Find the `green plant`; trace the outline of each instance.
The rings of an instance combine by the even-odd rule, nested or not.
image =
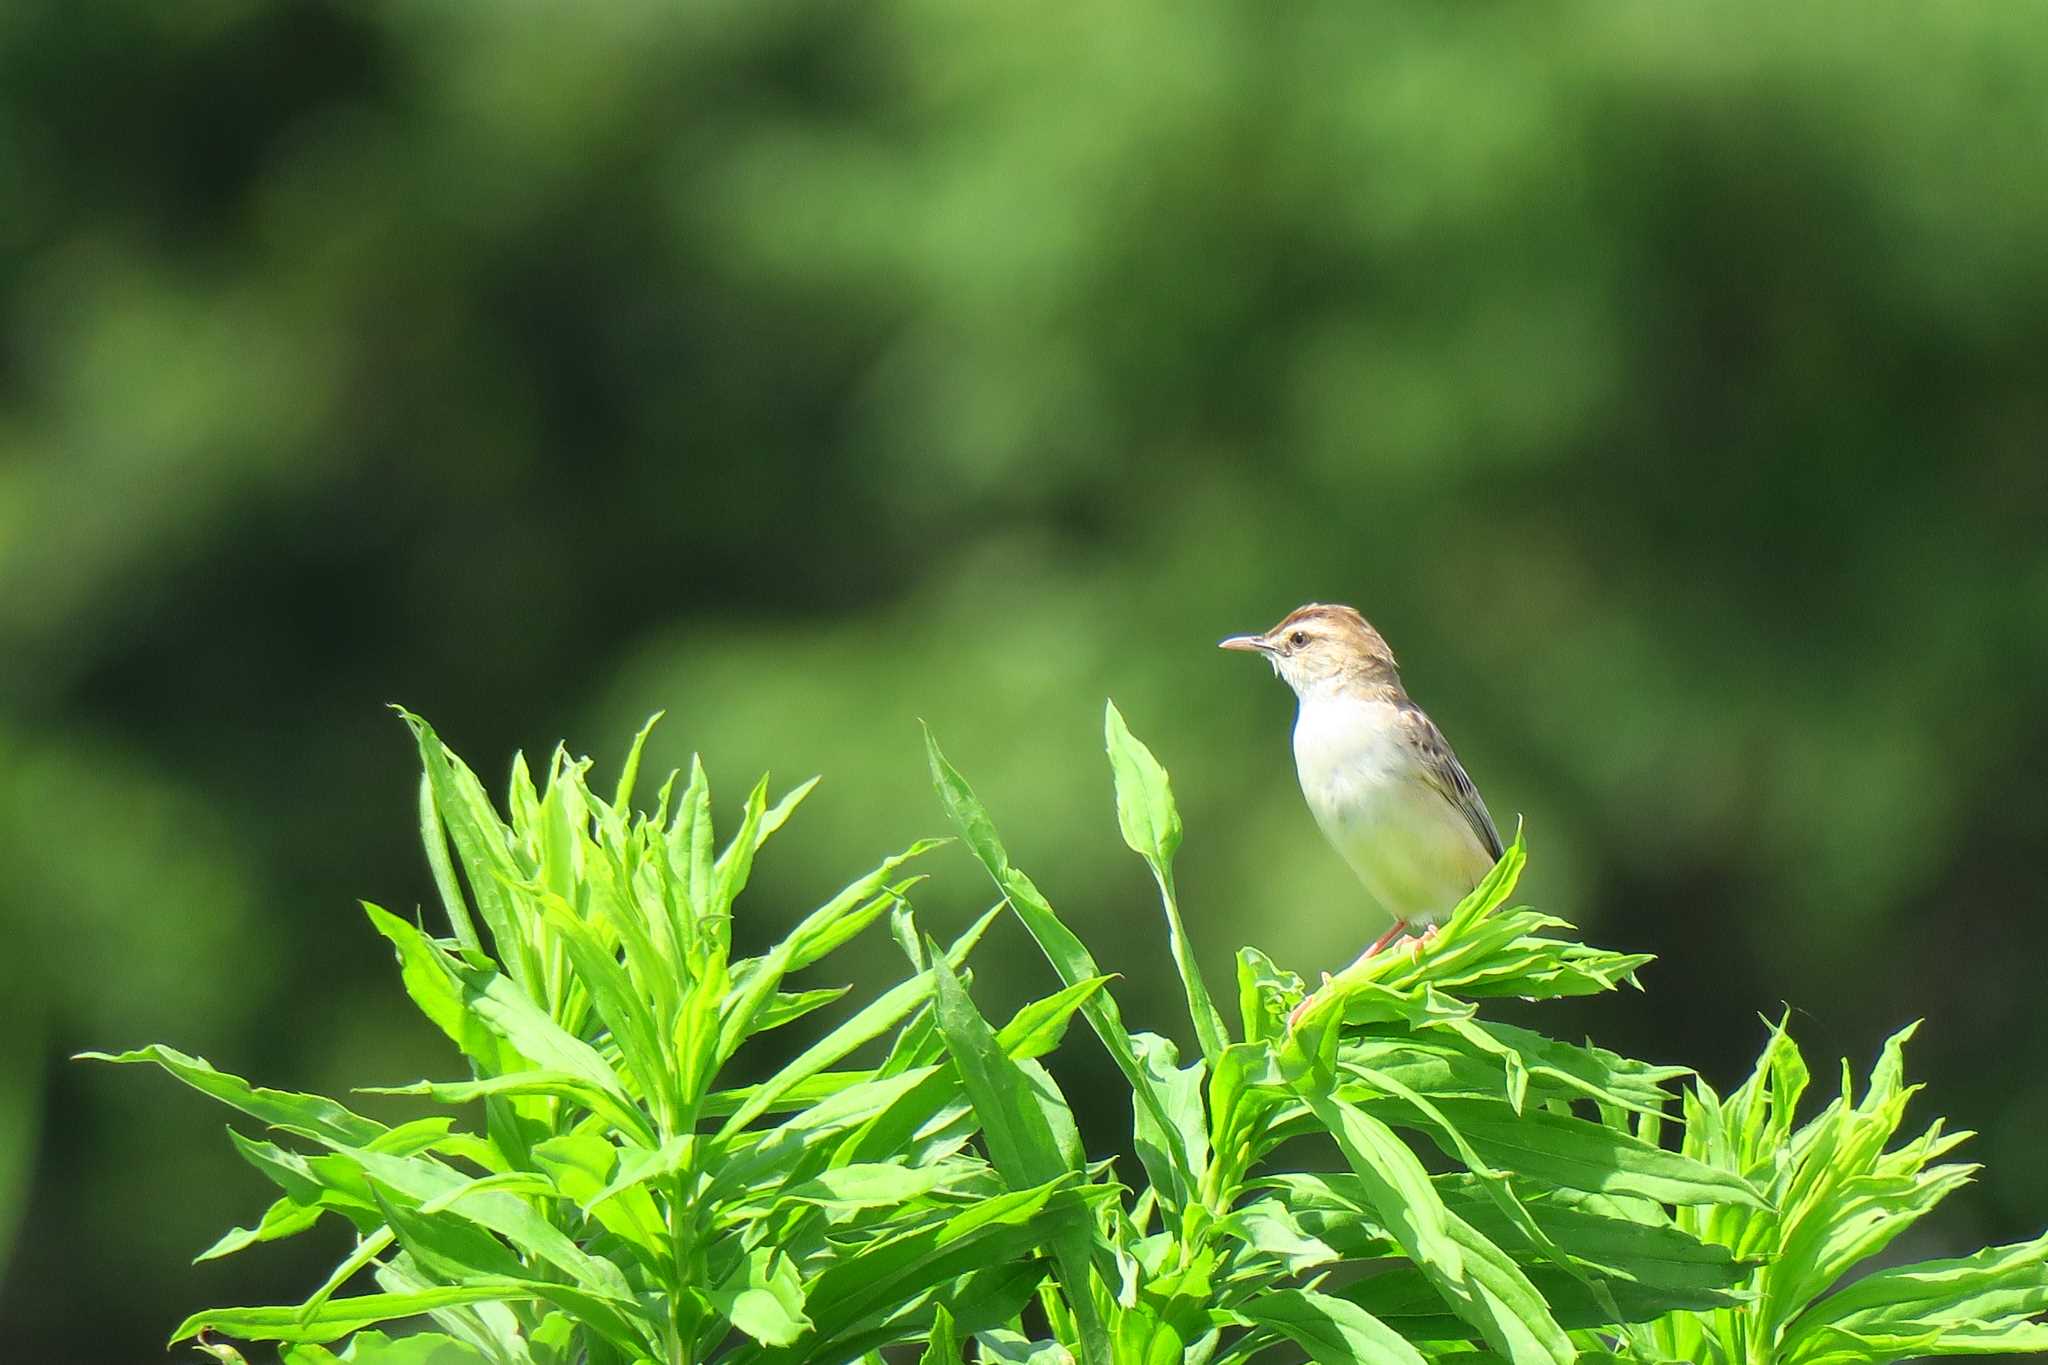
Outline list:
[[[1078,1354],[1135,1365],[1244,1361],[1285,1343],[1322,1362],[1682,1360],[1747,1365],[1844,1365],[1921,1354],[2048,1350],[2048,1239],[1880,1273],[1824,1299],[1812,1300],[1968,1176],[1969,1167],[1928,1165],[1957,1141],[1939,1130],[1884,1154],[1907,1098],[1894,1038],[1860,1107],[1844,1096],[1796,1133],[1790,1124],[1806,1073],[1788,1037],[1776,1030],[1754,1077],[1724,1105],[1698,1080],[1683,1091],[1684,1138],[1675,1152],[1661,1141],[1684,1068],[1651,1065],[1480,1018],[1479,1001],[1510,996],[1533,1000],[1610,990],[1649,959],[1600,951],[1550,934],[1570,926],[1525,908],[1504,908],[1525,857],[1520,839],[1431,942],[1357,963],[1313,993],[1249,948],[1237,957],[1241,1040],[1235,1040],[1194,962],[1178,912],[1172,864],[1182,833],[1165,771],[1109,707],[1105,727],[1123,836],[1153,869],[1201,1055],[1183,1067],[1166,1039],[1126,1030],[1107,991],[1083,1012],[1133,1087],[1134,1137],[1148,1183],[1095,1205],[1096,1277],[1063,1276],[1047,1290],[1052,1339],[1002,1343],[1003,1358]],[[1028,877],[1012,865],[983,806],[933,745],[931,768],[956,826],[1067,982],[1092,980],[1095,966]],[[1033,1125],[1046,1108],[1040,1091],[970,1086],[984,1128]],[[1291,1139],[1316,1133],[1335,1141],[1345,1172],[1289,1170],[1274,1159]],[[985,1031],[959,993],[941,988],[940,1019],[956,1055],[984,1046]],[[1050,1178],[1056,1164],[995,1157],[999,1173],[1022,1184]],[[1402,1133],[1438,1156],[1432,1170]]]
[[[1729,1364],[1833,1365],[1925,1355],[2048,1351],[2048,1326],[2034,1320],[2048,1308],[2048,1237],[1984,1250],[1970,1257],[1889,1267],[1838,1288],[1843,1276],[1881,1250],[1971,1177],[1977,1166],[1939,1160],[1971,1134],[1945,1132],[1939,1118],[1917,1137],[1887,1151],[1917,1086],[1905,1086],[1902,1051],[1916,1024],[1886,1041],[1861,1103],[1853,1101],[1854,1079],[1844,1062],[1840,1094],[1803,1126],[1794,1117],[1810,1076],[1799,1050],[1781,1025],[1774,1029],[1752,1075],[1724,1101],[1700,1080],[1685,1095],[1684,1151],[1754,1183],[1768,1199],[1767,1209],[1682,1210],[1681,1226],[1753,1262],[1743,1310],[1676,1316],[1655,1325],[1650,1339],[1670,1357]]]
[[[1106,1356],[1075,1334],[1082,1356],[1131,1362],[1242,1361],[1289,1341],[1319,1361],[1418,1361],[1470,1351],[1476,1341],[1504,1360],[1557,1362],[1604,1355],[1611,1338],[1674,1309],[1733,1306],[1744,1269],[1730,1254],[1672,1225],[1584,1208],[1582,1199],[1623,1194],[1662,1214],[1671,1206],[1763,1203],[1747,1181],[1578,1112],[1657,1113],[1677,1098],[1668,1083],[1684,1074],[1479,1019],[1475,1000],[1506,995],[1536,999],[1609,990],[1647,961],[1544,935],[1562,923],[1528,910],[1502,910],[1525,856],[1519,841],[1430,943],[1357,963],[1306,999],[1300,982],[1249,948],[1238,954],[1238,1039],[1213,1001],[1181,928],[1172,864],[1182,833],[1166,773],[1110,707],[1105,729],[1124,838],[1153,868],[1201,1054],[1183,1066],[1167,1039],[1126,1030],[1106,991],[1083,1011],[1133,1087],[1135,1143],[1148,1181],[1134,1196],[1103,1204],[1096,1236],[1116,1274],[1091,1280],[1089,1314],[1103,1320],[1114,1347]],[[1027,876],[1013,866],[974,794],[933,746],[932,770],[958,828],[1067,982],[1092,979],[1095,966]],[[1292,1140],[1317,1133],[1335,1142],[1347,1172],[1291,1170],[1274,1159]],[[1453,1169],[1433,1174],[1400,1131],[1426,1139]],[[996,1159],[997,1170],[1016,1182],[1048,1179],[1051,1165],[1019,1166]],[[941,994],[941,1020],[958,1055],[962,1040]],[[1010,1103],[1005,1121],[1028,1125],[1033,1109]],[[1068,1309],[1077,1309],[1072,1280],[1060,1281]],[[974,1100],[1002,1107],[1002,1090]]]
[[[284,1344],[291,1365],[335,1359],[322,1345],[355,1333],[341,1359],[360,1362],[489,1361],[501,1365],[702,1360],[733,1345],[859,1355],[867,1342],[902,1336],[901,1314],[943,1312],[964,1331],[997,1326],[1015,1315],[1043,1274],[1038,1249],[1047,1226],[1070,1222],[1080,1201],[1071,1179],[1007,1188],[968,1147],[974,1117],[935,1033],[928,1004],[939,973],[958,973],[995,910],[931,959],[914,931],[901,867],[932,847],[922,842],[884,862],[812,912],[765,954],[732,961],[730,918],[758,850],[810,790],[808,782],[769,807],[765,779],[749,793],[738,830],[718,849],[702,766],[663,787],[652,815],[629,814],[641,746],[637,740],[609,801],[590,791],[587,765],[557,750],[540,789],[515,762],[506,820],[424,721],[408,715],[422,756],[421,827],[453,936],[442,940],[373,905],[365,909],[396,950],[407,995],[468,1059],[470,1077],[381,1090],[482,1109],[482,1131],[463,1131],[445,1114],[389,1126],[319,1096],[262,1089],[162,1045],[97,1059],[153,1063],[299,1144],[231,1134],[238,1152],[284,1191],[254,1226],[229,1232],[203,1258],[298,1234],[333,1216],[354,1225],[356,1246],[300,1305],[205,1310],[182,1324],[174,1342],[211,1331]],[[785,990],[786,982],[886,915],[912,959],[912,972],[756,1085],[725,1080],[746,1042],[840,1000],[844,989]],[[1052,1047],[1090,987],[1031,1004],[997,1035],[996,1049],[1013,1066]],[[440,1331],[397,1341],[360,1329],[424,1313]],[[833,1069],[867,1045],[887,1047],[873,1067]],[[350,1291],[366,1275],[376,1292]]]
[[[234,1136],[238,1150],[285,1191],[253,1228],[231,1231],[207,1256],[298,1233],[331,1215],[353,1224],[357,1245],[303,1304],[196,1313],[173,1340],[210,1330],[283,1344],[286,1361],[520,1365],[727,1359],[739,1365],[880,1364],[884,1347],[920,1345],[927,1365],[978,1359],[1044,1365],[1235,1365],[1276,1352],[1395,1365],[1687,1360],[1732,1365],[1845,1365],[1922,1354],[2048,1349],[2048,1240],[1836,1282],[1969,1176],[1940,1126],[1887,1153],[1908,1097],[1894,1037],[1861,1105],[1849,1093],[1795,1128],[1807,1070],[1783,1029],[1774,1030],[1754,1075],[1725,1101],[1688,1073],[1482,1017],[1485,1000],[1553,998],[1614,990],[1649,960],[1560,938],[1563,922],[1508,902],[1525,857],[1520,838],[1432,940],[1356,963],[1311,992],[1252,948],[1238,953],[1232,1022],[1204,980],[1181,920],[1173,864],[1183,834],[1166,772],[1111,706],[1105,720],[1120,830],[1153,871],[1198,1055],[1125,1024],[1108,978],[1007,851],[970,787],[930,743],[932,776],[953,822],[1004,898],[947,949],[918,935],[899,870],[928,843],[883,861],[759,957],[730,961],[730,917],[758,849],[810,788],[768,806],[764,781],[718,852],[702,767],[663,786],[653,814],[630,814],[640,742],[608,802],[560,750],[540,790],[515,763],[507,817],[419,719],[422,829],[453,935],[444,941],[369,906],[398,953],[406,991],[469,1059],[471,1078],[388,1090],[483,1109],[482,1131],[459,1131],[447,1115],[387,1126],[316,1096],[262,1090],[162,1046],[102,1059],[154,1063],[305,1145]],[[788,979],[885,916],[912,970],[759,1084],[726,1081],[746,1040],[838,1002],[842,990],[785,990]],[[1089,1159],[1062,1088],[1041,1063],[1079,1013],[1130,1084],[1136,1168]],[[1045,951],[1061,986],[996,1028],[973,1005],[969,950],[1006,903]],[[375,1325],[422,1313],[439,1330],[394,1339]]]

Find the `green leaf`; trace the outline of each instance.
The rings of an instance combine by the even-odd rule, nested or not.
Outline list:
[[[1073,1123],[1055,1089],[1048,1097],[1036,1078],[1005,1054],[992,1029],[973,1006],[950,963],[934,950],[932,972],[937,983],[938,1021],[978,1118],[993,1164],[1014,1189],[1040,1186],[1077,1172],[1047,1110],[1055,1107],[1069,1129]],[[1111,1351],[1107,1330],[1097,1311],[1091,1276],[1092,1227],[1078,1209],[1059,1223],[1051,1244],[1068,1305],[1079,1325],[1084,1359],[1091,1365],[1110,1365]]]
[[[810,916],[791,934],[791,951],[784,970],[792,973],[814,964],[866,929],[883,912],[905,904],[904,896],[924,878],[920,876],[891,881],[887,879],[902,864],[946,843],[944,839],[921,840],[893,857]]]
[[[988,1266],[1008,1265],[1037,1251],[1047,1234],[1047,1206],[1073,1181],[1071,1175],[1039,1187],[999,1195],[972,1206],[938,1225],[916,1228],[868,1243],[857,1257],[827,1267],[808,1287],[805,1306],[815,1325],[814,1346],[801,1342],[776,1359],[792,1362],[814,1359],[821,1348],[872,1317],[931,1289]],[[1070,1210],[1062,1204],[1049,1218],[1063,1224],[1070,1220]]]
[[[1804,1347],[1824,1330],[1857,1334],[1915,1336],[1933,1331],[1936,1337],[1914,1349],[1933,1350],[1951,1336],[1957,1344],[1976,1342],[1972,1327],[1988,1335],[2019,1337],[2025,1320],[2048,1310],[2048,1233],[2032,1241],[1987,1248],[1971,1256],[1921,1263],[1874,1272],[1817,1303],[1795,1322],[1787,1338],[1788,1347]],[[2016,1349],[2007,1345],[1971,1346],[1970,1351]]]
[[[1280,1039],[1286,1034],[1288,1015],[1304,996],[1304,984],[1297,974],[1279,969],[1266,955],[1253,948],[1239,949],[1237,960],[1240,1015],[1246,1038],[1249,1042],[1266,1042]]]
[[[964,1365],[952,1315],[946,1306],[940,1305],[936,1310],[933,1325],[927,1338],[927,1347],[920,1359],[920,1365]]]
[[[749,1252],[729,1278],[708,1294],[716,1309],[744,1333],[766,1346],[788,1346],[796,1341],[814,1325],[805,1314],[803,1290],[794,1262],[775,1248],[762,1247]]]
[[[1112,700],[1105,705],[1105,744],[1113,769],[1120,827],[1127,846],[1154,864],[1155,872],[1170,883],[1172,860],[1183,838],[1182,824],[1174,803],[1167,774],[1148,748],[1131,733]]]
[[[1507,1177],[1491,1167],[1464,1135],[1456,1120],[1437,1104],[1379,1072],[1361,1071],[1363,1078],[1374,1087],[1395,1093],[1411,1107],[1424,1115],[1438,1141],[1447,1142],[1449,1152],[1465,1163],[1474,1185],[1527,1248],[1566,1276],[1574,1290],[1581,1291],[1599,1307],[1602,1323],[1640,1320],[1625,1314],[1604,1282],[1590,1275],[1562,1251],[1535,1220]],[[1502,1257],[1505,1267],[1497,1289],[1504,1297],[1526,1293],[1529,1287],[1516,1266]],[[1524,1097],[1511,1083],[1510,1111],[1519,1115]],[[1492,1241],[1474,1227],[1473,1236]],[[1547,1297],[1552,1306],[1559,1301],[1554,1294]],[[1489,1108],[1498,1108],[1490,1102],[1481,1102]]]
[[[712,1172],[711,1198],[722,1199],[800,1165],[812,1165],[834,1136],[852,1129],[863,1131],[875,1120],[894,1113],[897,1106],[935,1086],[942,1095],[958,1092],[957,1079],[935,1067],[925,1067],[840,1088],[744,1146],[720,1143],[728,1155]],[[912,1130],[923,1127],[931,1112],[919,1108],[900,1132],[890,1133],[891,1140],[856,1155],[857,1136],[835,1150],[844,1161],[885,1160],[908,1155]]]
[[[482,955],[485,951],[459,883],[449,854],[447,830],[440,816],[431,775],[423,770],[419,786],[419,818],[422,840],[436,886],[456,938],[465,950]]]
[[[1114,978],[1110,976],[1099,976],[1065,987],[1051,995],[1024,1005],[997,1034],[1006,1055],[1019,1060],[1041,1056],[1055,1049],[1062,1040],[1074,1013]]]
[[[938,846],[943,841],[921,840],[893,856],[805,917],[783,940],[753,962],[736,994],[722,1004],[715,1057],[721,1065],[756,1028],[756,1018],[776,992],[785,976],[815,962],[871,923],[882,911],[899,902],[904,887],[889,885],[899,867]]]
[[[1863,1332],[1837,1327],[1825,1328],[1825,1344],[1798,1358],[1798,1365],[1860,1365],[1872,1361],[1892,1362],[1902,1358],[1941,1355],[1980,1355],[2037,1354],[2048,1350],[2048,1327],[2034,1321],[1993,1325],[1962,1324],[1907,1332]]]
[[[975,1334],[979,1347],[977,1360],[989,1365],[1071,1365],[1072,1354],[1056,1341],[1027,1339],[1022,1333],[999,1328],[986,1330]]]
[[[1443,935],[1455,939],[1503,906],[1513,891],[1526,864],[1527,856],[1522,831],[1518,828],[1515,837],[1493,867],[1479,883],[1455,908],[1443,928]]]
[[[760,1112],[764,1114],[801,1110],[850,1086],[864,1083],[879,1078],[876,1071],[851,1069],[821,1072],[783,1090],[771,1098]],[[761,1087],[754,1085],[713,1092],[705,1096],[699,1107],[699,1116],[719,1116],[732,1114],[760,1093]]]
[[[969,1334],[1017,1321],[1029,1301],[1050,1281],[1050,1265],[1044,1258],[1023,1254],[1005,1261],[997,1260],[958,1279],[934,1292],[934,1298],[954,1315],[956,1337],[963,1338]]]
[[[1126,844],[1147,860],[1158,884],[1168,924],[1170,947],[1180,974],[1193,1025],[1205,1058],[1212,1066],[1230,1041],[1227,1028],[1209,993],[1180,916],[1172,871],[1172,860],[1182,840],[1182,827],[1166,772],[1147,747],[1132,734],[1112,701],[1105,707],[1105,739],[1114,777],[1119,823]]]
[[[472,967],[451,959],[411,925],[373,905],[364,906],[374,924],[397,948],[406,988],[430,1019],[491,1074],[535,1069],[564,1071],[600,1089],[624,1111],[635,1108],[613,1072],[596,1050],[561,1028],[509,979],[497,972]]]
[[[1395,1027],[1385,1032],[1367,1031],[1344,1038],[1338,1048],[1340,1090],[1348,1099],[1374,1098],[1371,1087],[1354,1083],[1357,1077],[1368,1072],[1395,1081],[1411,1090],[1438,1098],[1456,1097],[1507,1099],[1507,1080],[1499,1059],[1461,1042],[1462,1034],[1442,1027],[1416,1031]],[[1545,1086],[1537,1091],[1541,1098],[1556,1092]]]
[[[671,864],[678,879],[687,910],[687,926],[693,962],[703,962],[715,956],[722,963],[729,932],[729,918],[713,910],[714,834],[708,780],[699,755],[692,755],[689,779],[667,837]]]
[[[1030,1079],[1004,1051],[993,1031],[972,1004],[951,965],[935,954],[932,975],[937,987],[939,1026],[981,1124],[989,1152],[998,1170],[1017,1188],[1035,1186],[1081,1169],[1067,1160],[1041,1107],[1029,1098],[1035,1089]]]
[[[644,746],[653,729],[664,717],[664,712],[656,711],[647,720],[632,740],[615,788],[611,804],[613,809],[623,815],[630,812],[632,796],[637,782]]]
[[[914,1078],[915,1083],[897,1092],[839,1145],[833,1153],[834,1162],[847,1163],[900,1160],[918,1161],[943,1159],[964,1148],[976,1127],[974,1111],[962,1088],[957,1068],[944,1058],[943,1038],[937,1044],[942,1063],[913,1067],[891,1078],[890,1084],[901,1085],[903,1077]]]
[[[231,1144],[245,1161],[285,1191],[287,1197],[297,1204],[338,1211],[356,1223],[359,1231],[367,1231],[376,1225],[375,1209],[354,1165],[344,1162],[338,1172],[331,1161],[311,1159],[273,1144],[246,1137],[231,1128],[227,1133]]]
[[[273,1127],[311,1138],[349,1145],[365,1145],[386,1131],[384,1125],[353,1113],[335,1101],[318,1096],[256,1087],[241,1078],[217,1070],[208,1062],[160,1044],[120,1053],[88,1052],[77,1054],[76,1059],[121,1064],[154,1063],[188,1085]]]
[[[545,1218],[522,1193],[552,1193],[552,1182],[536,1174],[523,1172],[473,1179],[436,1161],[356,1150],[329,1159],[357,1164],[366,1176],[429,1210],[448,1212],[506,1238],[522,1252],[545,1262],[591,1293],[624,1300],[630,1298],[628,1285],[618,1266],[588,1252]]]
[[[436,1082],[424,1080],[396,1087],[359,1087],[358,1094],[425,1095],[445,1104],[460,1104],[495,1096],[544,1096],[576,1105],[604,1119],[614,1130],[636,1141],[653,1142],[654,1131],[643,1112],[613,1092],[569,1072],[533,1069],[516,1071],[473,1081]]]
[[[615,949],[558,894],[537,889],[535,898],[556,941],[566,950],[575,967],[575,981],[583,988],[618,1049],[620,1064],[637,1089],[661,1113],[668,1113],[675,1102],[673,1074],[663,1029],[657,1024],[648,1003],[619,960]]]
[[[729,915],[732,906],[750,878],[753,860],[759,845],[758,832],[765,815],[768,777],[764,774],[750,791],[744,809],[742,826],[714,863],[715,890],[712,905],[712,912]]]
[[[986,1170],[977,1162],[937,1163],[917,1168],[889,1163],[858,1163],[826,1169],[808,1181],[788,1188],[780,1197],[839,1210],[851,1210],[898,1206],[933,1192],[946,1190]]]
[[[455,1306],[496,1301],[531,1300],[537,1287],[530,1282],[485,1280],[466,1284],[399,1293],[380,1293],[328,1300],[303,1320],[299,1306],[208,1309],[190,1316],[169,1340],[172,1346],[207,1330],[251,1340],[322,1343],[332,1341],[364,1327]]]
[[[446,748],[427,721],[401,708],[395,708],[412,731],[438,814],[462,861],[476,907],[492,933],[497,955],[515,982],[537,992],[542,972],[534,947],[518,917],[508,886],[521,879],[507,847],[507,832],[473,772]]]
[[[1446,1097],[1433,1101],[1439,1112],[1487,1163],[1529,1179],[1580,1190],[1645,1198],[1672,1204],[1737,1204],[1755,1208],[1767,1207],[1748,1181],[1685,1156],[1660,1149],[1617,1129],[1542,1109],[1518,1115],[1504,1102]],[[1447,1154],[1459,1154],[1434,1120],[1419,1114],[1404,1102],[1371,1104],[1374,1113],[1408,1123],[1437,1138]]]
[[[1631,1060],[1605,1049],[1564,1043],[1523,1028],[1487,1020],[1471,1026],[1491,1045],[1488,1050],[1503,1050],[1519,1059],[1532,1079],[1565,1099],[1567,1091],[1638,1113],[1655,1114],[1665,1112],[1676,1095],[1664,1084],[1693,1074],[1688,1067],[1658,1066]],[[1461,1030],[1462,1037],[1474,1036]]]
[[[1513,1259],[1456,1214],[1448,1216],[1449,1235],[1459,1246],[1468,1273],[1448,1300],[1461,1317],[1475,1325],[1494,1350],[1518,1365],[1572,1365],[1578,1355],[1542,1296]],[[1440,1281],[1435,1285],[1440,1293],[1451,1287]]]
[[[520,1259],[506,1245],[480,1227],[463,1219],[422,1216],[417,1209],[371,1180],[370,1185],[386,1223],[418,1267],[436,1281],[459,1283],[481,1277],[526,1278]]]
[[[1550,1200],[1530,1200],[1526,1211],[1546,1237],[1581,1264],[1611,1280],[1625,1280],[1651,1289],[1707,1293],[1734,1288],[1745,1280],[1751,1267],[1735,1258],[1728,1248],[1705,1242],[1673,1224],[1636,1221]],[[1528,1246],[1523,1234],[1479,1187],[1476,1179],[1449,1175],[1436,1181],[1448,1207],[1505,1248],[1519,1250]]]
[[[1336,1248],[1308,1231],[1284,1201],[1272,1199],[1263,1199],[1248,1203],[1236,1209],[1219,1222],[1219,1231],[1239,1238],[1254,1252],[1275,1258],[1290,1273],[1298,1273],[1338,1261],[1343,1256]]]
[[[1355,1106],[1309,1088],[1303,1096],[1330,1131],[1359,1181],[1370,1211],[1429,1280],[1454,1313],[1477,1328],[1493,1348],[1515,1365],[1569,1365],[1576,1352],[1528,1279],[1497,1246],[1447,1209],[1415,1155],[1383,1124]]]
[[[1427,1365],[1424,1357],[1402,1337],[1356,1304],[1315,1292],[1287,1289],[1262,1294],[1238,1310],[1248,1321],[1297,1343],[1320,1365]]]
[[[439,1333],[418,1333],[393,1339],[376,1330],[362,1330],[353,1335],[346,1350],[337,1355],[318,1345],[304,1344],[286,1347],[281,1354],[284,1365],[490,1365],[491,1358],[473,1346]]]
[[[1151,1083],[1172,1128],[1165,1132],[1142,1104],[1133,1104],[1134,1146],[1156,1189],[1173,1192],[1178,1205],[1189,1206],[1199,1202],[1202,1182],[1209,1166],[1208,1119],[1203,1100],[1204,1063],[1199,1059],[1186,1068],[1179,1068],[1177,1050],[1171,1041],[1157,1035],[1143,1032],[1132,1035],[1132,1046]],[[1187,1178],[1183,1185],[1180,1170],[1169,1155],[1176,1147],[1185,1155]]]
[[[1446,1281],[1457,1283],[1464,1278],[1463,1259],[1448,1232],[1449,1216],[1423,1165],[1393,1131],[1364,1111],[1332,1096],[1309,1092],[1303,1097],[1334,1139],[1360,1184],[1367,1209],[1372,1212],[1412,1261],[1429,1268]]]
[[[646,1189],[636,1186],[610,1198],[598,1198],[620,1163],[620,1148],[593,1132],[575,1132],[548,1139],[532,1147],[533,1161],[549,1174],[558,1193],[575,1202],[602,1226],[638,1252],[644,1264],[657,1267],[664,1256],[663,1245],[668,1234],[660,1213]]]
[[[843,998],[851,990],[850,985],[790,993],[778,992],[769,999],[755,1017],[753,1031],[756,1035],[787,1025]]]
[[[813,776],[788,792],[772,807],[763,814],[755,831],[754,842],[757,850],[784,825],[797,808],[818,785],[820,778]]]
[[[689,1167],[696,1155],[699,1139],[693,1132],[671,1136],[654,1149],[626,1149],[621,1155],[611,1181],[595,1194],[586,1198],[584,1208],[592,1213],[598,1206],[647,1184],[668,1178]]]
[[[835,1064],[853,1051],[889,1031],[929,999],[933,983],[929,975],[921,975],[892,988],[791,1061],[754,1091],[719,1129],[720,1138],[730,1137],[765,1112],[783,1095]],[[963,960],[976,939],[967,939],[950,950]]]
[[[1062,922],[1028,876],[1012,866],[986,812],[960,774],[951,767],[927,729],[927,755],[936,788],[965,841],[998,886],[1066,985],[1071,986],[1103,975],[1079,938]],[[1192,1183],[1189,1159],[1153,1083],[1138,1060],[1113,996],[1105,989],[1089,999],[1082,1010],[1112,1058],[1172,1144],[1168,1154],[1184,1179]]]
[[[272,1203],[254,1228],[234,1228],[193,1259],[195,1263],[224,1257],[258,1243],[285,1239],[307,1231],[317,1224],[327,1210],[318,1205],[301,1204],[287,1197]]]

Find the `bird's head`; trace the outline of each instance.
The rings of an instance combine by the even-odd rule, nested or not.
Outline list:
[[[1264,654],[1277,674],[1300,696],[1328,688],[1378,689],[1399,686],[1394,656],[1382,636],[1353,607],[1313,603],[1301,606],[1264,634],[1235,636],[1220,642],[1222,649]]]

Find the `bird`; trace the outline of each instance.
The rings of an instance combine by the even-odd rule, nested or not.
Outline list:
[[[1388,642],[1357,610],[1348,606],[1309,602],[1263,634],[1234,636],[1220,642],[1221,649],[1262,654],[1299,699],[1291,743],[1305,800],[1323,834],[1394,923],[1361,957],[1361,962],[1420,924],[1423,941],[1496,864],[1504,849],[1485,802],[1436,724],[1406,693]]]

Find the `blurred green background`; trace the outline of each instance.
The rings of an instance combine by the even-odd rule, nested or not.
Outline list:
[[[1212,644],[1312,598],[1353,601],[1381,626],[1505,826],[1527,818],[1533,898],[1613,946],[1659,952],[1648,991],[1548,1015],[1548,1027],[1732,1080],[1784,1001],[1808,1050],[1867,1059],[1886,1030],[1926,1015],[1916,1067],[1990,1169],[1908,1252],[1931,1256],[2036,1233],[2048,1217],[2043,768],[2048,766],[2048,11],[2010,4],[1439,7],[1122,4],[92,5],[20,0],[0,15],[0,640],[0,1225],[0,1341],[19,1360],[146,1360],[188,1308],[301,1297],[337,1252],[330,1236],[191,1268],[188,1258],[268,1198],[221,1138],[222,1111],[158,1078],[67,1063],[71,1051],[165,1039],[270,1084],[326,1090],[455,1074],[353,903],[432,901],[414,830],[414,758],[387,701],[419,709],[497,786],[513,753],[567,737],[607,770],[651,710],[663,767],[702,749],[729,814],[758,770],[827,780],[761,866],[743,934],[763,940],[885,852],[940,826],[915,722],[930,721],[1046,891],[1097,947],[1136,1021],[1184,1032],[1147,874],[1117,840],[1099,724],[1109,694],[1173,771],[1189,830],[1180,881],[1211,972],[1247,941],[1305,972],[1336,964],[1379,928],[1294,789],[1285,688]],[[948,934],[990,894],[957,848],[920,904],[927,928]],[[1003,928],[981,973],[991,1007],[1051,980],[1019,930]],[[1059,1064],[1084,1106],[1104,1066],[1083,1040]],[[1105,1152],[1128,1115],[1083,1114]]]

